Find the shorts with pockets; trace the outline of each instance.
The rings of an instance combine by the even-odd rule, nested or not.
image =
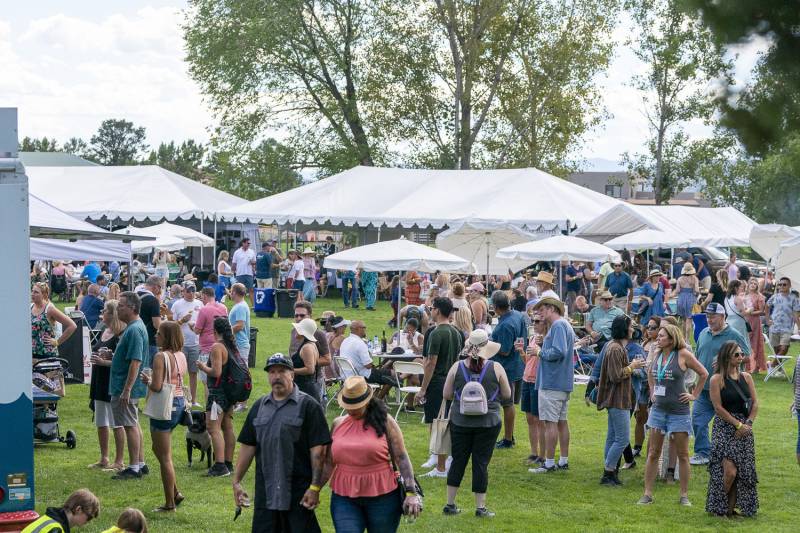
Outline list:
[[[769,337],[769,341],[773,348],[777,348],[779,346],[789,346],[791,341],[791,332],[770,332]]]
[[[426,390],[425,401],[424,405],[425,423],[429,424],[433,422],[437,417],[443,401],[443,393],[444,381],[440,380],[432,380],[429,384]],[[447,407],[444,409],[447,411]]]
[[[198,368],[197,364],[199,360],[200,354],[200,349],[199,345],[190,346],[184,345],[183,350],[187,363],[187,368],[188,372],[193,373],[198,373]]]
[[[645,426],[650,429],[655,429],[660,431],[665,434],[672,433],[686,433],[691,436],[693,434],[691,414],[678,414],[668,413],[654,406],[651,407],[648,419]]]
[[[120,426],[116,425],[111,404],[112,403],[99,400],[94,400],[94,408],[95,426],[99,428],[102,427],[108,427],[115,428]]]
[[[119,397],[111,396],[111,404],[113,419],[117,426],[128,427],[138,426],[138,399],[130,399],[130,401],[125,404],[121,402]]]
[[[565,391],[558,391],[554,390],[540,389],[538,394],[539,408],[539,419],[543,421],[552,422],[557,422],[563,420],[567,420],[568,404],[570,393]]]

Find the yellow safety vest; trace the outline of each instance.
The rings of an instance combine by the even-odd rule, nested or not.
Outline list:
[[[64,530],[60,523],[47,515],[43,515],[35,521],[28,525],[21,533],[49,533],[54,530],[60,533],[64,533]]]

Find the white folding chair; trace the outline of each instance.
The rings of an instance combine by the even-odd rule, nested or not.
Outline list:
[[[774,361],[778,364],[771,364],[764,380],[766,383],[770,378],[782,376],[788,380],[786,381],[792,382],[793,381],[786,371],[785,364],[791,360],[793,356],[785,355],[777,355],[774,348],[771,344],[769,338],[766,333],[762,332],[764,338],[765,352],[765,357]]]
[[[334,376],[325,378],[325,394],[328,399],[325,406],[326,410],[336,398],[341,390],[341,388],[344,380],[338,363],[335,357],[330,366],[333,372]]]
[[[416,362],[396,361],[393,365],[395,372],[396,385],[400,395],[398,402],[398,408],[395,415],[396,420],[409,394],[416,394],[421,390],[421,386],[402,385],[400,381],[400,374],[408,374],[424,376],[424,368],[422,364]]]

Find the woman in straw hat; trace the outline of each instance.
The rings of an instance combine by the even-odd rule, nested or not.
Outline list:
[[[317,329],[316,322],[310,318],[306,318],[298,322],[292,324],[298,336],[303,341],[298,349],[291,357],[294,368],[295,377],[294,381],[298,388],[321,403],[321,390],[318,383],[318,366],[319,352],[316,339],[314,335]]]
[[[678,293],[677,306],[677,315],[683,319],[683,333],[685,338],[691,338],[693,307],[696,303],[700,292],[700,287],[694,266],[690,263],[685,263],[681,270],[681,274],[676,283],[676,292]]]
[[[450,367],[444,387],[443,398],[453,401],[450,412],[450,427],[453,459],[447,477],[447,504],[442,511],[447,515],[459,514],[460,510],[454,502],[468,461],[472,457],[472,490],[475,495],[476,508],[475,515],[479,517],[493,517],[494,513],[486,509],[486,494],[488,486],[488,468],[501,427],[501,404],[508,404],[511,400],[511,390],[504,368],[499,364],[488,360],[500,350],[500,344],[490,341],[487,333],[483,330],[474,330],[470,335],[461,354],[462,360]],[[476,406],[473,402],[476,396],[465,391],[468,382],[479,381],[485,395],[486,404]]]
[[[332,441],[323,480],[330,479],[332,493],[330,506],[333,523],[336,531],[359,532],[367,531],[396,532],[402,514],[417,517],[422,509],[422,503],[415,490],[413,469],[407,452],[399,425],[389,413],[382,400],[375,398],[371,389],[363,376],[352,376],[345,380],[337,402],[348,413],[334,420],[331,431]],[[404,482],[400,484],[392,464],[396,465]]]

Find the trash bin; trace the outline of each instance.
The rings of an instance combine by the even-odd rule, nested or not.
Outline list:
[[[275,298],[274,289],[270,288],[256,288],[254,291],[254,296],[255,300],[254,307],[255,313],[257,317],[267,317],[271,318],[274,316],[275,308]]]
[[[204,286],[204,282],[208,281],[209,274],[212,272],[209,270],[196,270],[194,274],[196,278],[195,282],[198,292],[201,291]]]
[[[253,369],[256,365],[256,354],[257,342],[258,328],[252,327],[250,329],[250,348],[248,358],[248,366]]]
[[[294,318],[294,305],[297,300],[297,295],[298,291],[293,289],[279,289],[275,291],[275,296],[277,307],[277,313],[279,318]]]
[[[708,327],[708,323],[706,315],[703,313],[693,314],[692,317],[694,328],[694,339],[696,344],[702,330]]]

